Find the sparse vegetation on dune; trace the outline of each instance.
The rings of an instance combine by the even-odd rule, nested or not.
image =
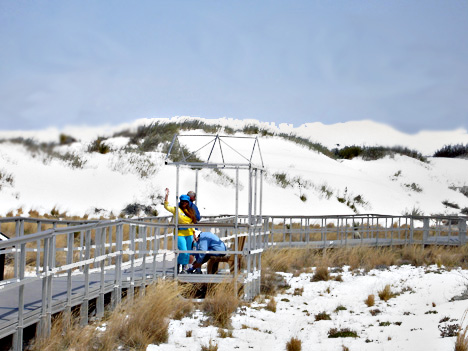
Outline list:
[[[90,350],[95,349],[105,351],[116,350],[120,348],[131,350],[145,350],[149,344],[158,344],[166,342],[169,336],[168,332],[169,320],[175,316],[180,316],[180,312],[190,313],[186,303],[181,297],[182,287],[175,282],[161,280],[145,289],[145,295],[132,301],[126,300],[114,311],[106,316],[103,320],[95,324],[80,328],[77,318],[64,314],[59,317],[53,325],[50,337],[45,339],[37,338],[31,347],[33,351],[84,350]],[[105,331],[97,328],[100,324]]]
[[[468,252],[468,245],[457,247],[435,247],[431,246],[425,248],[419,245],[408,245],[408,246],[389,248],[357,247],[340,248],[323,250],[319,249],[296,248],[280,249],[271,249],[264,252],[262,256],[262,268],[266,270],[286,272],[297,274],[305,271],[305,267],[319,267],[316,271],[325,273],[326,267],[341,267],[347,264],[352,269],[362,269],[369,270],[378,267],[395,265],[410,264],[416,266],[436,264],[448,268],[459,267],[468,268],[468,260],[466,259]],[[323,278],[324,274],[320,274],[319,276]]]
[[[392,156],[398,154],[414,158],[418,160],[423,162],[427,162],[427,160],[420,152],[404,147],[397,146],[393,147],[373,146],[359,146],[354,145],[350,146],[346,146],[340,149],[336,148],[332,150],[336,158],[343,159],[352,159],[356,157],[361,157],[365,160],[369,161],[372,160],[376,160],[388,156]]]
[[[167,342],[169,319],[179,320],[192,314],[195,308],[203,312],[207,318],[202,324],[217,326],[219,338],[233,338],[231,317],[241,305],[239,297],[235,292],[232,284],[216,284],[208,288],[204,301],[198,304],[190,301],[199,287],[188,284],[179,285],[175,282],[160,281],[146,289],[145,295],[131,302],[125,300],[115,311],[108,313],[102,321],[86,327],[79,327],[76,319],[66,316],[56,319],[50,339],[36,339],[31,350],[40,350],[51,351],[67,349],[82,350],[94,349],[105,350],[114,350],[120,347],[124,349],[145,349],[147,345]],[[444,255],[451,256],[446,261],[449,266],[466,266],[467,246],[459,248],[427,248],[411,247],[381,249],[364,247],[321,250],[311,249],[273,249],[265,251],[262,266],[262,294],[269,296],[268,301],[262,296],[266,311],[276,312],[276,302],[274,296],[278,293],[290,288],[282,277],[276,274],[277,270],[297,274],[304,272],[314,273],[309,269],[303,267],[318,267],[313,275],[319,276],[315,281],[325,280],[342,271],[329,268],[352,264],[356,268],[371,269],[377,266],[397,264],[435,264],[444,260]],[[355,330],[348,328],[331,328],[328,332],[328,338],[360,337]],[[391,286],[387,285],[376,293],[383,302],[401,294],[392,291]],[[467,345],[466,330],[458,333],[456,350],[464,350],[462,345]],[[300,350],[302,344],[299,339],[292,338],[289,342],[287,348],[293,350]],[[330,314],[324,311],[314,316],[315,321],[332,320]],[[201,344],[206,350],[217,349],[218,344],[213,340],[207,344]],[[369,308],[375,305],[374,295],[369,295],[364,302]],[[334,313],[342,313],[348,309],[338,304]],[[292,296],[301,296],[304,290],[296,287]],[[369,312],[373,316],[381,312],[377,309]],[[105,331],[96,327],[105,325]],[[185,336],[192,337],[192,331]]]
[[[460,157],[467,158],[468,156],[468,144],[465,145],[461,144],[458,144],[454,145],[445,145],[434,153],[433,157],[440,157],[455,158]]]

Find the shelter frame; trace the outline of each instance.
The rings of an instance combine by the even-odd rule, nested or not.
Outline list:
[[[226,216],[226,222],[203,220],[195,225],[183,225],[183,227],[196,227],[202,230],[209,228],[216,232],[224,242],[232,239],[233,247],[228,251],[228,255],[234,255],[234,271],[231,277],[237,292],[239,283],[243,285],[243,293],[246,300],[252,299],[260,293],[261,261],[261,254],[263,250],[263,238],[268,225],[264,223],[262,211],[264,167],[258,137],[245,137],[213,135],[175,135],[173,138],[166,156],[165,163],[176,167],[176,188],[175,203],[179,203],[180,191],[180,168],[190,168],[195,170],[195,190],[198,200],[199,171],[203,169],[214,169],[218,170],[231,169],[235,170],[235,216]],[[217,283],[226,281],[226,274],[191,274],[177,275],[177,267],[173,267],[176,279],[186,282],[206,282]],[[240,216],[239,211],[239,170],[247,171],[248,175],[247,202],[247,214]],[[184,152],[184,147],[180,139],[186,137],[203,137],[211,137],[210,141],[194,152]],[[249,139],[254,144],[248,155],[242,155],[241,152],[228,144],[228,139]],[[180,251],[176,246],[179,228],[178,219],[178,211],[175,211],[175,226],[173,248],[177,258],[180,253],[187,253],[192,254],[198,252],[193,250]],[[229,162],[223,148],[227,148],[239,155],[243,162]],[[209,148],[208,156],[203,160],[197,157],[198,152],[204,148]],[[237,247],[239,236],[247,236],[245,244],[242,250]],[[218,146],[221,160],[214,161],[213,152]],[[245,269],[238,270],[238,261],[243,257],[245,264]],[[178,156],[171,159],[173,150],[179,150]],[[260,165],[253,162],[255,154],[260,162]],[[223,252],[209,251],[214,254]]]

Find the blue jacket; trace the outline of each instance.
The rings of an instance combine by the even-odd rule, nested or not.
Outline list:
[[[200,221],[201,217],[200,213],[197,206],[196,205],[196,204],[191,201],[190,202],[190,206],[195,212],[195,214],[197,221]]]
[[[226,251],[226,247],[223,241],[219,239],[216,235],[210,232],[201,232],[198,242],[196,244],[196,249],[200,251]],[[199,253],[194,255],[198,263],[202,262],[206,254]],[[216,256],[219,254],[213,254]]]

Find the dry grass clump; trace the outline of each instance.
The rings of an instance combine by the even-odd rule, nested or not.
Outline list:
[[[302,347],[302,343],[300,339],[293,337],[286,343],[286,350],[289,351],[301,351]]]
[[[381,300],[386,301],[387,301],[397,295],[393,292],[392,291],[390,285],[387,284],[382,290],[378,291],[378,295]]]
[[[311,279],[311,282],[323,281],[327,281],[330,280],[330,274],[328,268],[329,267],[323,266],[319,267],[317,267]]]
[[[288,289],[290,287],[285,281],[283,277],[272,270],[271,267],[264,267],[261,272],[261,284],[260,289],[261,293],[267,296],[272,296],[276,294],[279,289],[279,291]]]
[[[293,295],[296,296],[302,296],[303,292],[304,292],[304,288],[302,287],[300,288],[295,288]]]
[[[209,287],[205,298],[202,304],[202,309],[216,326],[223,328],[226,328],[230,326],[230,318],[233,312],[235,312],[240,303],[239,297],[234,289],[234,285],[229,283],[221,283],[214,286]]]
[[[181,311],[181,304],[185,305],[183,301],[180,297],[180,291],[176,282],[170,281],[160,280],[156,283],[148,287],[145,292],[145,296],[132,301],[128,300],[121,306],[120,310],[112,313],[107,323],[107,330],[102,337],[104,345],[109,345],[109,350],[114,349],[120,345],[125,345],[130,348],[145,349],[150,343],[159,344],[168,341],[168,333],[169,319]]]
[[[458,332],[455,343],[454,347],[454,351],[468,351],[468,324],[464,329],[460,329]],[[468,311],[465,311],[462,319],[460,324],[462,325],[466,318]]]
[[[217,351],[218,349],[218,345],[210,339],[208,345],[201,345],[201,351]]]
[[[59,351],[72,349],[76,351],[86,351],[92,349],[95,342],[95,326],[87,326],[83,328],[79,326],[79,321],[77,316],[71,316],[61,312],[53,321],[49,338],[44,338],[38,337],[31,343],[30,348],[33,351]]]
[[[218,337],[223,338],[232,338],[233,336],[233,331],[230,329],[226,330],[222,328],[218,328]]]
[[[364,303],[369,307],[371,307],[375,305],[375,296],[373,294],[369,294],[371,295],[368,295],[367,299],[364,300]]]
[[[14,266],[12,265],[5,265],[4,268],[4,278],[5,280],[10,279],[14,277]]]
[[[291,248],[285,249],[274,249],[266,250],[262,255],[262,263],[263,269],[269,269],[273,272],[303,272],[305,267],[340,267],[348,264],[352,270],[362,268],[367,271],[380,266],[387,266],[405,264],[411,264],[417,266],[434,264],[443,265],[446,267],[457,267],[468,268],[468,244],[461,247],[442,247],[432,246],[424,248],[422,245],[409,245],[401,247],[383,248],[367,247],[361,246],[330,249]]]
[[[272,271],[277,272],[279,271],[284,272],[291,272],[302,269],[305,267],[310,267],[315,265],[316,254],[314,254],[317,250],[305,249],[298,249],[294,248],[290,249],[273,249],[267,250],[262,253],[262,266],[271,268]]]
[[[179,312],[184,304],[180,296],[180,289],[176,282],[161,280],[155,284],[148,286],[144,296],[132,301],[126,300],[104,320],[106,327],[104,332],[100,331],[94,326],[79,327],[77,319],[60,318],[53,324],[51,336],[47,339],[39,338],[35,341],[32,350],[50,351],[69,350],[82,351],[95,349],[105,351],[115,350],[119,348],[145,350],[149,344],[159,344],[168,341],[168,333],[169,319]]]
[[[315,315],[315,321],[326,320],[331,320],[331,318],[329,314],[325,312],[322,312]]]
[[[276,312],[277,304],[274,298],[271,298],[268,302],[265,308],[267,310],[275,313]]]

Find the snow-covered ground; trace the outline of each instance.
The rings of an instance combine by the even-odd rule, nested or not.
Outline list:
[[[436,267],[418,267],[402,266],[360,274],[344,269],[341,273],[343,281],[310,282],[311,274],[303,274],[298,277],[285,276],[292,289],[276,297],[277,313],[266,311],[265,303],[255,302],[249,307],[244,307],[232,317],[233,338],[218,338],[217,328],[200,326],[203,316],[199,313],[193,317],[171,322],[169,342],[160,346],[150,345],[148,351],[181,349],[198,350],[212,339],[219,345],[219,350],[284,350],[287,341],[294,337],[302,340],[302,350],[343,350],[343,345],[353,350],[449,350],[453,348],[454,338],[441,338],[439,328],[460,323],[464,312],[468,307],[468,300],[450,302],[451,298],[464,292],[468,283],[468,272],[460,270],[445,271]],[[260,137],[261,152],[267,173],[263,188],[263,213],[271,215],[307,215],[350,214],[354,211],[336,198],[345,198],[354,203],[359,213],[402,214],[415,210],[423,214],[460,214],[461,210],[468,207],[468,198],[457,189],[468,185],[468,159],[430,158],[428,164],[405,156],[388,157],[376,161],[350,160],[334,160],[324,155],[278,137]],[[131,124],[98,128],[70,127],[60,130],[0,132],[0,140],[16,137],[33,138],[38,141],[57,141],[61,132],[79,139],[71,145],[57,147],[55,152],[75,154],[84,165],[80,168],[72,168],[68,162],[42,153],[31,154],[23,145],[3,141],[0,146],[0,217],[21,208],[26,215],[31,210],[49,214],[53,208],[69,215],[118,215],[130,202],[153,206],[165,215],[161,202],[164,189],[169,186],[174,197],[176,168],[164,164],[164,154],[155,151],[143,154],[129,153],[122,149],[129,140],[124,137],[109,138],[105,142],[113,151],[103,154],[86,152],[89,143],[98,136],[110,136],[119,131],[160,120],[146,119]],[[263,128],[284,133],[293,132],[329,147],[352,145],[406,146],[429,155],[446,144],[468,143],[467,131],[437,132],[422,132],[415,135],[407,135],[371,121],[355,122],[326,126],[315,123],[295,128],[291,126],[222,119],[202,121],[242,129],[245,125],[256,124]],[[202,170],[199,175],[198,204],[203,215],[226,213],[234,213],[235,190],[228,178],[220,176],[209,170]],[[180,192],[185,193],[195,187],[195,172],[184,168],[181,172]],[[350,328],[358,333],[358,338],[327,338],[330,328]],[[241,175],[240,214],[247,212],[247,175]],[[376,293],[388,284],[400,295],[385,302],[379,300]],[[235,144],[235,149],[250,156],[252,145],[247,142]],[[284,189],[275,180],[274,173],[285,175],[289,183]],[[376,295],[376,306],[367,308],[364,301],[370,293]],[[329,313],[331,321],[315,321],[315,315],[321,312]],[[192,152],[197,149],[197,141],[185,144]],[[457,205],[459,209],[445,206],[443,201]],[[234,178],[234,172],[224,171],[226,176]],[[294,295],[294,290],[302,288],[302,295]],[[340,304],[347,309],[334,312]],[[373,316],[370,311],[379,309],[380,313]],[[204,134],[200,130],[184,134]],[[185,336],[188,330],[192,331],[192,337]]]
[[[335,160],[280,137],[259,137],[260,148],[267,175],[263,187],[263,213],[269,215],[308,215],[353,214],[353,209],[338,200],[338,196],[355,204],[357,212],[399,215],[415,211],[421,214],[460,214],[461,210],[468,207],[468,198],[456,189],[468,185],[468,159],[430,158],[426,163],[404,156],[387,157],[376,161],[364,161],[360,158],[349,160]],[[124,137],[111,137],[104,142],[113,150],[108,154],[87,153],[88,144],[99,135],[110,136],[125,129],[134,129],[139,125],[164,120],[156,119],[144,119],[132,124],[100,128],[70,127],[63,130],[52,129],[33,132],[0,132],[0,139],[16,137],[33,138],[38,141],[58,141],[61,132],[79,139],[74,144],[56,147],[55,152],[74,154],[82,163],[82,168],[72,168],[69,162],[40,153],[31,154],[23,145],[6,142],[0,143],[0,188],[0,215],[22,208],[24,215],[32,210],[47,214],[54,208],[69,215],[118,215],[128,204],[137,203],[147,206],[151,205],[161,213],[165,213],[160,202],[165,188],[169,187],[174,197],[176,168],[164,164],[164,154],[156,151],[142,154],[126,152],[123,148],[129,141]],[[255,121],[222,120],[201,120],[240,129],[247,125],[256,124],[261,128],[284,133],[293,131],[299,135],[310,136],[312,141],[317,141],[334,148],[337,137],[341,146],[353,144],[362,145],[395,145],[410,146],[422,152],[433,152],[448,143],[468,142],[466,131],[420,133],[414,136],[398,133],[390,127],[369,121],[355,122],[327,126],[315,124],[307,124],[297,128],[286,125],[276,126]],[[234,213],[235,186],[227,178],[205,169],[200,172],[198,188],[198,205],[204,215]],[[195,172],[189,169],[181,169],[180,193],[184,193],[195,188]],[[247,172],[240,171],[241,192],[239,202],[239,213],[247,214]],[[249,159],[253,145],[244,139],[231,139],[225,140]],[[201,144],[195,138],[180,138],[189,150],[196,151]],[[275,173],[285,175],[289,183],[285,188],[280,187],[274,178]],[[235,171],[223,170],[226,176],[235,179]],[[458,206],[459,210],[443,205],[444,201]],[[201,131],[190,131],[183,134],[205,134]],[[224,156],[228,156],[230,148],[225,146]],[[350,135],[343,132],[347,127]],[[169,121],[185,120],[181,118]],[[357,196],[361,201],[355,202]]]
[[[165,344],[148,346],[147,351],[165,350],[200,350],[202,345],[208,345],[210,341],[217,344],[220,350],[285,350],[286,344],[292,337],[302,340],[302,350],[320,351],[343,350],[343,345],[352,350],[395,350],[430,351],[453,350],[456,337],[441,337],[441,331],[454,324],[467,323],[462,321],[464,313],[468,308],[468,300],[449,301],[467,291],[468,279],[468,271],[459,269],[448,271],[437,266],[417,267],[406,265],[371,270],[367,274],[360,271],[351,271],[345,267],[342,271],[331,273],[332,278],[341,275],[343,281],[331,281],[310,282],[313,273],[303,273],[296,278],[289,274],[283,274],[290,287],[286,292],[275,296],[277,307],[276,313],[267,310],[265,306],[268,301],[254,302],[248,307],[242,307],[232,318],[233,338],[219,338],[218,328],[213,326],[203,326],[204,315],[200,312],[179,321],[171,321],[169,342]],[[329,338],[328,333],[332,328],[341,329],[348,328],[357,333],[358,337]],[[390,285],[392,291],[398,295],[386,302],[379,299],[378,294],[386,285]],[[369,308],[364,301],[371,294],[375,295],[375,305]],[[315,315],[324,312],[332,319],[316,321]],[[187,337],[187,331],[192,331],[191,337]]]

